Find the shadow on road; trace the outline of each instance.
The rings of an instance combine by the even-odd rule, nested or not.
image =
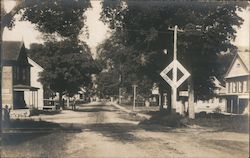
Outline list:
[[[107,137],[123,142],[128,142],[137,141],[140,139],[137,137],[130,133],[138,129],[138,126],[133,124],[127,123],[109,123],[101,124],[103,123],[98,123],[96,124],[92,124],[86,125],[78,124],[78,126],[81,126],[82,130],[87,130],[89,131],[101,133],[103,136]]]
[[[85,108],[83,109],[80,108],[73,111],[80,112],[113,112],[118,110],[112,109],[114,110],[103,108],[91,108],[87,109],[89,108]]]
[[[62,112],[58,110],[56,111],[39,111],[39,116],[40,114],[45,115],[56,115],[61,113]]]
[[[68,133],[71,132],[81,132],[81,129],[73,128],[66,128],[56,123],[54,123],[43,121],[23,120],[12,120],[9,124],[2,128],[2,144],[3,146],[8,145],[17,145],[24,142],[28,141],[54,133],[63,131]]]
[[[189,119],[188,124],[193,125],[197,125],[209,128],[216,128],[217,130],[229,132],[244,133],[249,133],[249,116],[247,115],[235,115],[229,116],[231,115],[226,115],[218,113],[212,113],[208,114],[202,113],[198,113],[200,114],[196,114],[196,118],[194,120],[190,120]]]
[[[74,124],[74,127],[78,128],[76,129],[81,129],[83,132],[86,131],[96,132],[101,134],[106,137],[119,141],[124,143],[137,141],[141,141],[141,139],[134,135],[133,132],[139,131],[142,130],[156,132],[174,132],[173,129],[174,128],[165,127],[157,125],[140,125],[128,123],[97,123],[93,124]],[[68,124],[64,124],[64,126],[68,127],[70,125]]]
[[[88,107],[95,108],[108,107],[108,106],[111,107],[111,106],[103,104],[79,104],[76,106],[81,107]]]

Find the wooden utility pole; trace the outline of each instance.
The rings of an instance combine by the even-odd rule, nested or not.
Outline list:
[[[169,30],[174,31],[174,46],[173,59],[174,61],[177,60],[177,33],[178,31],[183,32],[183,30],[178,29],[178,27],[176,24],[174,28],[169,28]],[[175,87],[172,87],[171,99],[172,105],[171,103],[172,110],[176,110],[177,100],[177,87],[173,86]],[[175,64],[175,62],[173,63],[174,65],[173,64],[172,78],[174,83],[177,83],[177,68]]]
[[[174,30],[174,52],[173,57],[174,59],[172,60],[177,60],[177,29],[178,29],[177,25],[175,25]],[[172,90],[172,108],[176,110],[177,100],[177,87],[173,87]],[[177,68],[175,64],[174,63],[172,77],[173,78],[173,82],[175,82],[176,84],[177,80]]]
[[[136,89],[137,85],[132,85],[133,87],[134,92],[133,105],[133,112],[135,110],[136,98]]]
[[[119,97],[118,95],[119,99],[118,97],[119,101],[118,99],[120,105],[122,101],[122,87],[121,89],[122,83],[122,74],[121,70],[122,72],[121,68],[121,64],[120,62],[119,69],[119,90],[118,91],[119,95],[118,93]]]
[[[192,77],[189,77],[188,81],[189,97],[188,101],[189,117],[190,118],[194,119],[195,118],[194,105],[194,90],[193,86]],[[174,61],[177,60],[177,32],[184,32],[184,30],[180,30],[176,24],[174,28],[169,28],[169,30],[174,31],[174,50],[173,59]],[[173,86],[172,89],[172,93],[171,97],[172,103],[172,109],[176,109],[177,101],[177,87]],[[175,65],[173,65],[173,74],[172,72],[173,82],[176,83],[177,81],[177,66]],[[173,63],[176,64],[176,62]]]

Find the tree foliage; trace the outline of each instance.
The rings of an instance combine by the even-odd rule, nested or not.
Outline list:
[[[152,84],[150,85],[145,83],[151,82],[152,83],[145,74],[144,69],[148,61],[148,59],[144,54],[143,52],[136,52],[132,47],[126,46],[124,45],[123,36],[122,32],[118,32],[120,33],[114,34],[102,44],[99,47],[98,52],[98,56],[99,60],[103,61],[104,68],[108,71],[104,73],[98,77],[99,81],[106,80],[109,76],[112,81],[114,78],[114,74],[115,72],[116,76],[115,78],[117,83],[116,86],[118,91],[118,87],[123,87],[127,89],[128,91],[132,91],[132,85],[135,84],[139,85],[140,83],[140,93],[143,94],[147,94],[150,92],[150,88],[152,88]],[[107,86],[100,89],[100,90],[104,92],[112,87],[108,86]],[[97,84],[102,85],[101,81]],[[105,77],[106,79],[102,79],[102,77]]]
[[[44,45],[36,44],[31,45],[31,47],[28,51],[31,58],[38,62],[45,70],[40,74],[40,79],[44,86],[50,87],[53,90],[60,93],[76,94],[80,87],[87,86],[91,83],[91,75],[99,72],[99,65],[93,60],[89,50],[85,43],[80,43],[80,45],[78,41],[67,40],[56,42],[46,42]]]
[[[112,37],[106,41],[101,51],[105,57],[110,59],[115,63],[119,63],[125,60],[128,66],[139,76],[148,76],[151,80],[165,84],[159,75],[166,65],[170,63],[173,58],[173,32],[167,28],[177,26],[185,31],[178,33],[178,59],[191,73],[195,91],[195,96],[200,97],[197,99],[203,99],[209,96],[213,92],[208,81],[209,76],[221,76],[221,66],[222,62],[218,59],[220,52],[229,50],[232,51],[237,48],[230,42],[236,38],[236,26],[240,26],[244,20],[238,16],[236,11],[246,7],[249,3],[245,2],[233,2],[229,1],[213,2],[191,2],[159,1],[112,1],[104,0],[103,5],[102,20],[109,25],[110,29],[114,29],[114,33]],[[146,60],[145,65],[137,62],[143,56]],[[121,44],[125,51],[121,51],[115,47]],[[168,54],[163,53],[164,48],[168,50]],[[117,60],[117,56],[124,60]]]
[[[21,20],[29,21],[36,26],[36,27],[40,32],[50,34],[56,34],[60,36],[65,37],[76,38],[83,30],[85,23],[86,17],[84,16],[84,12],[91,7],[90,0],[17,0],[16,6],[8,13],[1,9],[2,23],[2,29],[6,26],[10,28],[13,26],[16,19],[13,17],[17,14],[21,14]]]
[[[102,72],[98,74],[97,79],[97,83],[98,87],[97,88],[100,93],[100,97],[105,98],[103,97],[109,96],[113,96],[118,94],[119,84],[119,74],[115,71],[105,71],[107,72]]]
[[[41,74],[41,81],[45,86],[49,86],[53,91],[59,92],[60,96],[59,99],[61,100],[62,93],[75,94],[78,90],[80,86],[89,85],[91,82],[91,75],[98,72],[99,70],[98,64],[92,59],[89,48],[86,43],[78,41],[78,36],[83,33],[87,34],[87,30],[85,25],[86,17],[84,14],[87,9],[91,7],[90,0],[16,0],[16,5],[8,14],[1,5],[1,32],[2,34],[5,27],[12,28],[16,20],[15,15],[19,14],[21,16],[21,20],[28,21],[35,25],[35,28],[42,33],[45,41],[44,45],[32,45],[29,51],[29,55],[45,69]]]

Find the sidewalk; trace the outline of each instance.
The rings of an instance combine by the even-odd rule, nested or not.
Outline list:
[[[114,102],[107,102],[106,104],[112,105],[113,106],[123,111],[128,113],[135,114],[137,116],[142,117],[148,119],[150,119],[152,116],[145,114],[144,114],[134,111],[128,109],[123,106],[120,105]]]

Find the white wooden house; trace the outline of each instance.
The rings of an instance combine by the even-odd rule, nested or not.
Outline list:
[[[239,114],[241,114],[245,112],[248,112],[249,106],[249,93],[250,81],[249,60],[250,54],[249,50],[244,52],[238,52],[234,58],[225,76],[226,86],[226,91],[224,96],[226,97],[227,101],[227,112]]]
[[[44,92],[42,83],[39,80],[39,73],[43,71],[44,69],[38,64],[30,58],[28,56],[28,62],[32,67],[30,69],[30,85],[33,87],[37,87],[38,89],[36,94],[32,94],[34,95],[33,98],[35,99],[36,105],[35,103],[34,108],[36,108],[40,110],[42,110],[44,105],[43,98],[44,100]],[[23,94],[25,95],[25,99],[26,103],[31,102],[32,97],[30,97],[30,93],[26,92]]]
[[[38,73],[44,70],[37,64],[32,60],[28,58],[24,42],[16,41],[3,41],[2,44],[2,51],[1,49],[2,55],[2,81],[1,85],[2,93],[2,107],[7,107],[11,109],[10,115],[15,117],[18,116],[29,116],[31,107],[38,108],[43,106],[43,87],[39,81],[38,83]]]
[[[19,41],[3,41],[2,44],[2,50],[1,50],[3,55],[2,64],[2,79],[2,104],[4,107],[7,106],[12,110],[17,109],[26,109],[31,105],[37,106],[37,102],[35,96],[37,96],[37,92],[39,88],[37,87],[32,86],[31,81],[31,72],[32,66],[28,61],[28,59],[24,43]],[[29,96],[30,100],[28,101],[25,100],[24,93],[31,95]]]

